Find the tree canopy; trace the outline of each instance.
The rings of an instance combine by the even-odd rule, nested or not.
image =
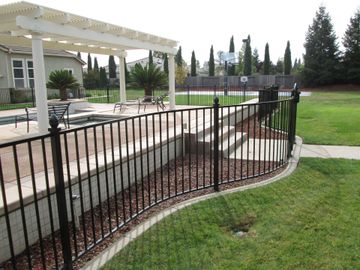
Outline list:
[[[168,76],[169,72],[168,57],[169,56],[165,53],[163,56],[163,61],[164,59],[163,63],[163,67],[165,74],[167,74]]]
[[[115,56],[111,55],[110,54],[108,63],[109,71],[109,78],[116,78],[116,64],[114,58],[114,57]]]
[[[97,59],[97,57],[95,57],[94,60],[94,70],[95,72],[99,72],[99,67]]]
[[[148,61],[149,65],[152,64],[153,64],[153,55],[151,49],[149,52]]]
[[[152,96],[154,95],[153,91],[157,88],[166,86],[167,82],[165,73],[161,71],[161,69],[153,64],[149,64],[143,67],[141,64],[137,63],[132,69],[130,73],[132,83],[134,86],[143,88],[145,93],[144,92],[145,96]]]
[[[343,45],[345,49],[344,54],[344,64],[345,70],[344,74],[348,82],[353,83],[360,84],[360,9],[358,9],[355,14],[351,19],[350,17],[350,23],[347,28],[343,40]]]
[[[181,67],[183,63],[182,52],[182,50],[181,45],[178,50],[176,55],[175,56],[175,62],[178,67]]]
[[[244,75],[247,76],[251,75],[252,73],[252,57],[251,42],[250,36],[249,34],[245,45],[244,63]]]
[[[190,72],[191,76],[195,77],[196,75],[196,60],[195,53],[196,52],[192,51],[191,62],[191,68]]]
[[[291,53],[290,46],[290,41],[287,41],[287,45],[285,50],[284,59],[284,75],[290,75],[292,67]]]
[[[304,45],[305,49],[304,61],[303,80],[304,84],[308,86],[315,86],[326,85],[335,83],[339,72],[339,54],[338,45],[336,41],[336,37],[329,13],[326,10],[325,6],[320,6],[311,25],[310,25],[306,34],[305,43]]]
[[[49,80],[47,83],[47,87],[53,89],[58,89],[60,92],[60,100],[64,100],[63,101],[67,100],[67,89],[73,89],[79,87],[79,85],[77,82],[76,78],[67,70],[56,70],[51,72],[49,76]]]
[[[212,45],[210,50],[209,63],[208,61],[209,72],[209,76],[214,76],[215,74],[215,67],[214,56],[213,45]]]
[[[93,70],[92,69],[92,59],[90,53],[88,53],[87,69],[89,71]]]
[[[227,75],[232,76],[236,75],[235,74],[235,63],[226,63],[229,65],[225,68],[227,68]],[[230,40],[229,49],[229,53],[233,53],[235,52],[234,37],[232,36]]]
[[[263,74],[266,75],[270,75],[271,62],[270,61],[269,45],[267,42],[265,48],[264,63],[264,67]]]

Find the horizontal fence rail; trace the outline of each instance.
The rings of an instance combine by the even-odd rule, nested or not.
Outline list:
[[[78,260],[113,235],[123,232],[126,225],[151,208],[167,200],[193,192],[209,188],[217,190],[224,184],[250,179],[273,172],[287,164],[294,142],[297,92],[293,92],[293,96],[264,101],[222,106],[216,98],[213,106],[147,114],[65,130],[57,129],[57,119],[52,117],[50,133],[46,135],[0,144],[0,182],[1,186],[0,229],[0,268],[11,269],[49,269],[58,268],[71,269],[77,266]]]

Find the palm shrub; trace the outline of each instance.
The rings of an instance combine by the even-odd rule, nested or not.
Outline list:
[[[143,67],[142,65],[138,63],[134,67],[131,71],[130,76],[132,82],[132,86],[142,88],[144,89],[144,96],[153,96],[153,92],[156,88],[160,88],[166,86],[167,82],[167,78],[165,73],[161,71],[161,69],[153,64],[149,64]]]
[[[47,87],[53,89],[59,89],[60,93],[60,100],[65,101],[67,100],[67,89],[73,89],[79,87],[79,84],[78,84],[76,79],[69,71],[65,70],[56,70],[51,72],[49,76],[49,80],[47,84]]]

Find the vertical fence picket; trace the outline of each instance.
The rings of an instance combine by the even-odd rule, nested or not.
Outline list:
[[[219,191],[219,100],[216,96],[214,99],[213,109],[214,119],[214,140],[213,153],[214,151],[213,160],[214,167],[213,170],[213,177],[214,189],[215,191]]]

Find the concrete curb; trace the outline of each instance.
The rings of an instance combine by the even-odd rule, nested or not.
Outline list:
[[[171,214],[191,205],[208,199],[226,195],[232,193],[239,192],[264,186],[285,178],[294,172],[297,167],[299,161],[302,144],[303,142],[301,138],[297,136],[296,139],[296,143],[293,151],[293,155],[290,159],[287,167],[283,172],[267,180],[257,183],[218,192],[219,193],[213,193],[190,199],[186,201],[179,203],[164,210],[152,217],[146,220],[127,233],[106,249],[100,254],[86,264],[82,269],[87,270],[93,270],[98,269],[101,267],[132,241],[149,229],[152,226]]]

